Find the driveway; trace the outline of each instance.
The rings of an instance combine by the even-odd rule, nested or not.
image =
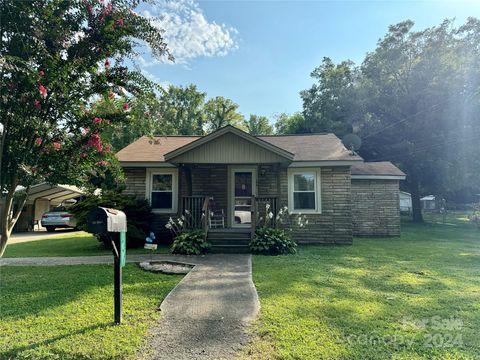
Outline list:
[[[166,297],[160,306],[162,316],[155,326],[149,330],[145,346],[141,349],[139,357],[155,360],[214,359],[232,359],[248,342],[249,338],[247,330],[249,323],[257,317],[260,308],[257,293],[252,280],[251,256],[247,254],[211,254],[203,256],[150,255],[127,255],[127,262],[137,262],[155,260],[168,260],[196,265]],[[0,259],[0,266],[99,264],[112,262],[113,256],[89,256],[91,257],[10,258]]]

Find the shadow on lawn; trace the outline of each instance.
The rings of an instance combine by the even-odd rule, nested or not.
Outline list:
[[[93,288],[113,286],[113,265],[83,265],[79,266],[26,267],[19,268],[15,267],[2,267],[2,295],[6,296],[10,293],[14,293],[16,297],[8,296],[12,306],[3,306],[0,313],[3,320],[26,317],[32,315],[40,315],[45,311],[49,311],[73,301]],[[98,271],[99,268],[110,268],[106,271]],[[5,300],[4,305],[9,302]]]
[[[402,329],[404,319],[410,316],[417,320],[439,316],[445,319],[458,315],[466,324],[462,330],[466,341],[473,344],[473,352],[480,346],[476,339],[475,325],[479,320],[475,311],[476,297],[480,288],[478,264],[480,250],[476,233],[470,231],[447,233],[443,229],[435,228],[431,237],[427,227],[418,227],[426,236],[415,234],[416,228],[408,227],[404,239],[359,239],[350,247],[321,246],[300,248],[299,254],[295,256],[272,258],[256,258],[254,264],[256,283],[262,303],[268,311],[263,322],[268,324],[271,320],[276,327],[283,321],[290,322],[288,326],[301,326],[305,323],[313,327],[302,329],[302,341],[314,340],[317,336],[325,336],[334,343],[336,336],[376,334],[405,334],[416,337],[412,347],[407,349],[404,344],[380,344],[376,350],[385,355],[395,351],[406,351],[409,355],[425,353],[424,341],[425,329],[410,331]],[[342,350],[357,357],[368,357],[372,355],[370,344],[344,344]],[[448,349],[437,349],[440,354],[448,354]],[[284,337],[280,331],[271,335]],[[293,349],[295,356],[303,356]],[[330,350],[324,347],[322,351]]]
[[[57,336],[41,341],[27,345],[14,348],[10,350],[4,352],[0,352],[0,359],[8,359],[15,358],[23,352],[29,350],[33,350],[39,347],[47,346],[54,343],[58,341],[69,337],[78,335],[82,335],[94,330],[101,329],[105,329],[109,327],[114,326],[112,323],[104,323],[100,324],[94,325],[82,328],[76,331],[70,331],[66,334],[61,335]],[[82,357],[75,356],[76,359],[81,359]]]

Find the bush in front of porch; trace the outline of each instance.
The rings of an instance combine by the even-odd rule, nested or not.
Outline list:
[[[285,230],[267,227],[262,227],[256,230],[254,238],[250,243],[250,249],[254,254],[269,255],[279,255],[292,254],[296,253],[297,243],[292,240],[290,236]]]
[[[187,210],[186,213],[175,220],[174,221],[171,217],[165,226],[172,234],[174,240],[171,246],[171,251],[173,254],[192,255],[199,255],[208,251],[210,247],[210,243],[206,240],[205,234],[202,230],[190,228],[190,214]]]
[[[270,204],[266,203],[264,209],[263,214],[260,214],[257,222],[260,226],[256,229],[254,237],[250,243],[250,249],[254,254],[269,255],[284,255],[296,253],[297,244],[291,237],[290,233],[294,227],[305,228],[309,221],[301,214],[291,214],[286,206],[282,207],[276,214],[273,213]]]
[[[200,230],[189,230],[191,231],[186,231],[176,236],[171,246],[171,252],[174,254],[193,255],[197,255],[205,253],[210,248],[210,244],[205,240],[203,232]]]

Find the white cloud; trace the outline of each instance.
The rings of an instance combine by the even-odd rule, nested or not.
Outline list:
[[[234,28],[226,25],[208,21],[199,5],[193,0],[162,0],[154,4],[150,9],[143,12],[143,16],[151,17],[155,25],[164,30],[164,38],[170,51],[175,58],[175,63],[188,64],[189,60],[200,57],[208,57],[225,56],[230,52],[238,48],[238,43],[237,39],[238,31]],[[160,62],[157,60],[150,61],[141,57],[140,62],[142,66],[148,66]]]
[[[140,72],[148,79],[155,83],[156,83],[164,89],[166,89],[173,84],[167,81],[162,81],[159,77],[144,69],[140,69]]]

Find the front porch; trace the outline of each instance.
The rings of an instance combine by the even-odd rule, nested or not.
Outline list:
[[[239,180],[238,181],[231,194],[227,194],[227,207],[223,201],[225,195],[219,197],[220,201],[216,201],[215,196],[209,195],[196,195],[182,196],[180,200],[180,205],[179,214],[185,216],[189,228],[202,230],[212,246],[212,250],[219,252],[248,252],[248,246],[255,233],[256,228],[263,220],[267,212],[267,203],[270,212],[276,215],[279,205],[279,196],[257,196],[253,195],[253,187],[248,186],[249,180],[246,185]],[[242,175],[243,180],[248,178]],[[239,189],[244,192],[240,195]],[[276,221],[274,216],[272,222]],[[245,189],[241,190],[244,185]]]

